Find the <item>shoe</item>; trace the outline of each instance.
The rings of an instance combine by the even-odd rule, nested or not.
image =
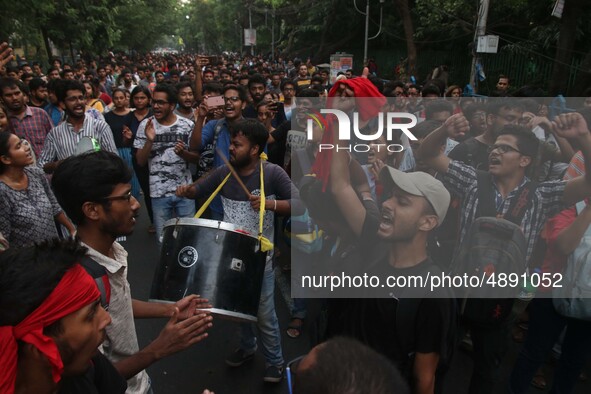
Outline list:
[[[232,367],[238,367],[248,361],[252,360],[254,357],[254,352],[248,353],[242,349],[238,348],[225,360],[226,364]]]
[[[268,366],[266,369],[265,373],[264,378],[263,377],[264,382],[274,383],[278,383],[282,381],[283,377],[283,372],[284,368],[281,366]]]

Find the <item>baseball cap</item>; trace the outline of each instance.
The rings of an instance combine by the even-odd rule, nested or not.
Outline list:
[[[432,176],[424,172],[418,172],[406,173],[385,165],[380,174],[380,180],[385,187],[390,189],[395,185],[404,191],[412,195],[419,196],[426,198],[433,208],[438,218],[438,225],[441,225],[446,215],[450,202],[450,194],[441,182]]]

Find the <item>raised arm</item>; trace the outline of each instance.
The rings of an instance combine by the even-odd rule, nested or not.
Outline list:
[[[445,143],[447,138],[451,138],[462,137],[465,133],[469,131],[469,124],[466,118],[461,114],[456,114],[447,119],[443,125],[431,133],[421,142],[418,154],[421,160],[431,168],[441,173],[447,173],[450,161],[440,148]]]

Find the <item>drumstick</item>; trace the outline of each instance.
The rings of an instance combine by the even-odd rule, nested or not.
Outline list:
[[[251,194],[235,170],[226,157],[221,151],[219,148],[215,148],[218,154],[230,170],[233,176],[245,192],[250,198]]]

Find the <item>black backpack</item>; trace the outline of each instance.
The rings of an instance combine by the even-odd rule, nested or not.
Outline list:
[[[500,274],[520,276],[526,271],[527,243],[520,225],[527,209],[531,204],[537,186],[536,182],[528,182],[511,202],[509,209],[503,218],[497,217],[492,177],[488,172],[477,171],[478,187],[478,203],[476,219],[470,227],[451,266],[451,275],[458,276],[479,277],[481,286],[465,288],[460,293],[463,299],[461,310],[462,317],[467,323],[489,326],[504,322],[510,314],[519,288],[503,285],[499,282]]]

